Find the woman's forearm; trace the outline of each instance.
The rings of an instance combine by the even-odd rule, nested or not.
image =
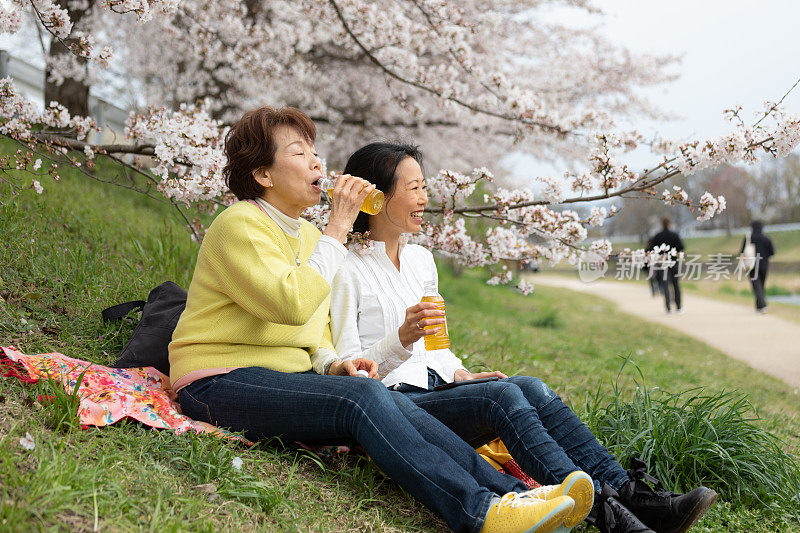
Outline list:
[[[375,361],[379,364],[379,373],[382,378],[389,374],[400,366],[412,356],[413,352],[403,346],[399,339],[396,329],[389,334],[362,351],[341,352],[344,359],[348,359],[363,358]]]
[[[329,236],[323,235],[320,238],[314,250],[307,260],[307,264],[313,268],[332,286],[335,275],[344,261],[347,253],[347,250],[340,242]]]
[[[333,223],[333,222],[328,224],[323,232],[323,236],[328,236],[343,244],[346,242],[348,232],[352,226],[346,227],[342,224]]]

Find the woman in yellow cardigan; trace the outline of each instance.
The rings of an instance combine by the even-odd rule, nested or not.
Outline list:
[[[353,439],[362,445],[377,466],[428,507],[444,518],[452,530],[470,532],[548,532],[562,525],[575,502],[556,488],[545,497],[524,492],[523,483],[497,472],[456,435],[424,411],[400,404],[408,401],[403,395],[391,393],[378,380],[356,376],[358,369],[377,377],[377,363],[366,359],[340,360],[333,349],[329,326],[329,296],[332,280],[347,253],[343,243],[364,198],[375,188],[360,178],[344,175],[337,180],[329,222],[323,234],[300,216],[303,210],[320,202],[321,163],[314,149],[315,127],[311,119],[297,109],[264,107],[245,113],[227,134],[225,148],[227,163],[223,171],[229,187],[240,201],[216,216],[203,241],[188,293],[188,301],[170,343],[171,380],[186,416],[242,432],[252,440],[279,435],[290,440]]]

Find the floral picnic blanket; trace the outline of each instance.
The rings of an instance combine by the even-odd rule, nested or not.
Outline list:
[[[179,434],[189,430],[199,433],[208,433],[252,444],[242,437],[207,423],[194,420],[181,414],[179,406],[171,389],[168,376],[151,367],[141,367],[126,369],[112,368],[70,357],[57,352],[31,355],[21,353],[12,346],[0,347],[0,375],[17,378],[25,382],[34,383],[41,379],[53,379],[61,382],[68,391],[73,390],[81,374],[83,375],[78,391],[80,398],[78,413],[82,425],[103,427],[124,418],[129,417],[151,427],[172,430]]]
[[[13,377],[27,383],[35,383],[41,379],[53,379],[61,382],[68,391],[73,391],[79,378],[83,374],[78,390],[80,401],[78,412],[81,425],[104,427],[128,416],[154,428],[169,429],[181,434],[191,429],[199,433],[208,433],[251,444],[248,440],[227,430],[182,415],[168,377],[153,367],[141,367],[125,369],[107,367],[83,360],[72,358],[57,352],[30,355],[21,353],[12,346],[0,347],[0,376]],[[532,488],[539,485],[521,470],[500,440],[496,439],[476,451],[497,469],[520,479]],[[300,447],[318,454],[335,455],[354,452],[364,454],[360,447],[320,445],[296,442]]]

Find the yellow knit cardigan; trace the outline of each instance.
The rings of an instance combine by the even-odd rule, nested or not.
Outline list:
[[[170,376],[172,383],[191,372],[208,369],[257,366],[284,372],[302,372],[312,369],[312,356],[319,347],[333,349],[329,325],[329,302],[330,286],[318,272],[305,263],[317,244],[321,232],[304,219],[300,228],[299,253],[297,240],[287,236],[274,221],[254,205],[240,201],[220,213],[210,226],[202,243],[188,293],[187,306],[180,318],[169,346]]]

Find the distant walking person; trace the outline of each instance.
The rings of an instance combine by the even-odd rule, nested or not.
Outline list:
[[[755,261],[749,272],[749,276],[753,289],[756,301],[756,310],[760,313],[765,313],[767,305],[765,298],[765,284],[769,266],[769,259],[774,253],[774,248],[772,242],[767,236],[763,234],[763,224],[760,220],[751,222],[752,233],[746,236],[742,244],[740,254],[744,254],[748,241],[755,247]],[[746,256],[742,259],[746,261]]]
[[[672,266],[664,267],[652,266],[652,274],[657,278],[660,289],[664,296],[667,313],[671,313],[671,305],[673,298],[678,313],[682,312],[681,299],[681,294],[679,285],[678,274],[679,266],[677,260]],[[666,245],[673,248],[678,252],[684,251],[684,246],[679,236],[676,232],[670,230],[671,220],[668,216],[662,219],[662,230],[651,239],[648,245],[647,252],[661,245]],[[673,294],[670,294],[670,286],[671,286]]]

